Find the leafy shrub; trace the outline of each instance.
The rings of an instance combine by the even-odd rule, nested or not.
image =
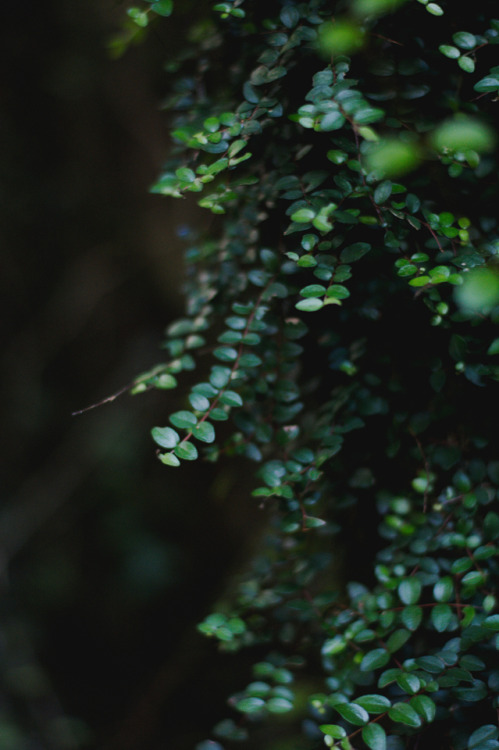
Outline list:
[[[227,606],[206,618],[198,628],[230,652],[258,644],[270,655],[254,664],[254,680],[230,699],[231,715],[198,750],[216,749],[246,738],[263,722],[285,713],[303,733],[300,747],[413,748],[417,737],[428,747],[482,750],[498,748],[499,616],[496,612],[499,466],[495,438],[499,303],[496,126],[499,67],[493,65],[499,33],[494,4],[486,0],[458,9],[449,2],[366,0],[348,2],[228,0],[182,18],[185,43],[168,66],[174,83],[168,103],[173,151],[152,192],[177,198],[192,194],[215,218],[206,237],[187,236],[186,316],[169,327],[165,343],[170,358],[136,380],[134,391],[176,387],[183,373],[198,367],[200,374],[188,393],[182,391],[168,425],[152,429],[160,460],[171,468],[199,457],[245,456],[257,466],[252,494],[268,520],[266,538]],[[131,31],[178,10],[170,0],[160,0],[129,9]]]

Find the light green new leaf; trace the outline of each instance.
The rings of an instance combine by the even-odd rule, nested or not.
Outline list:
[[[175,467],[179,466],[181,462],[177,456],[170,452],[170,453],[159,454],[159,458],[162,463],[166,465]]]
[[[306,208],[302,208],[294,212],[291,216],[292,221],[299,223],[307,223],[311,221],[315,216],[316,212],[311,209]]]

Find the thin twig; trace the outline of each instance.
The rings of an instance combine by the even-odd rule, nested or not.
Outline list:
[[[128,391],[135,385],[137,381],[133,381],[120,389],[111,395],[105,398],[98,402],[86,407],[82,409],[71,413],[71,416],[79,415],[101,406],[105,404],[113,401],[121,395]]]

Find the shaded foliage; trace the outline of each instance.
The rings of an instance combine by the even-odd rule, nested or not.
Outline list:
[[[212,13],[191,21],[181,51],[167,65],[174,81],[168,107],[174,148],[152,192],[179,199],[190,194],[215,217],[209,235],[197,236],[186,227],[186,314],[168,328],[164,346],[169,359],[137,378],[132,392],[180,387],[177,410],[151,432],[161,461],[171,468],[202,457],[213,462],[240,455],[256,463],[252,495],[268,521],[264,541],[234,589],[198,628],[228,652],[259,646],[251,682],[230,697],[231,714],[197,750],[216,750],[257,736],[261,726],[285,714],[291,747],[301,730],[303,747],[412,748],[417,740],[444,748],[499,748],[496,714],[499,689],[496,600],[499,517],[495,509],[499,477],[492,412],[497,379],[499,296],[497,217],[496,102],[499,86],[496,58],[499,27],[491,1],[458,11],[448,3],[360,0],[332,5],[322,1],[215,3]],[[175,12],[174,3],[158,1],[129,9],[130,26],[115,48],[158,18]],[[184,373],[197,370],[197,377],[183,390]]]

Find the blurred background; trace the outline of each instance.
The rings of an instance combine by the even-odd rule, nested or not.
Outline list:
[[[182,311],[182,246],[177,227],[202,221],[193,202],[162,199],[147,193],[169,149],[165,116],[160,107],[171,81],[163,69],[176,29],[164,23],[119,59],[112,60],[106,46],[121,25],[126,5],[112,0],[26,0],[3,5],[0,32],[0,206],[2,366],[2,493],[0,517],[0,749],[9,750],[84,748],[131,750],[191,749],[225,713],[225,697],[247,683],[244,657],[236,656],[243,678],[234,684],[233,657],[217,655],[214,645],[197,634],[195,626],[213,606],[244,561],[260,520],[243,492],[244,477],[239,466],[166,469],[156,459],[149,429],[166,424],[168,413],[178,407],[178,391],[122,397],[75,417],[71,413],[100,401],[164,358],[160,349],[164,326]]]

